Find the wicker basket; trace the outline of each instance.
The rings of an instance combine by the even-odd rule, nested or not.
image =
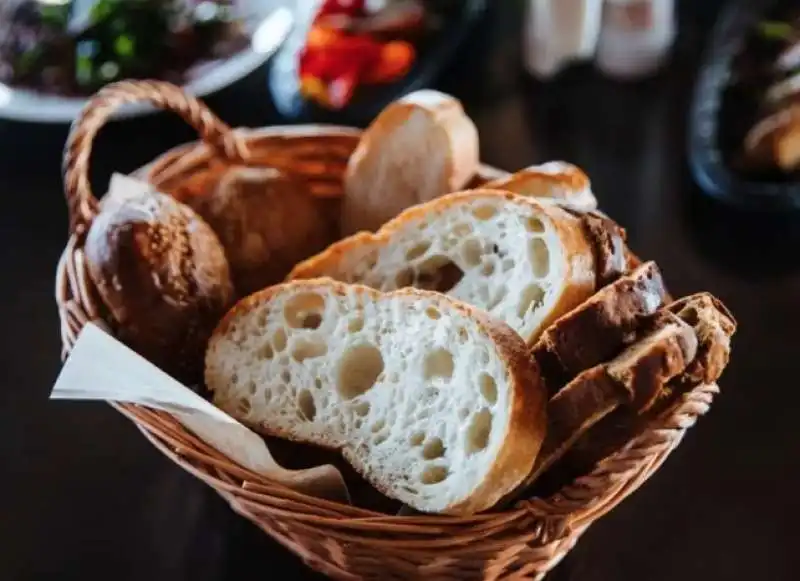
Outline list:
[[[705,385],[686,394],[664,416],[652,422],[646,431],[597,465],[592,473],[580,478],[549,498],[536,498],[518,503],[512,510],[468,517],[392,516],[319,499],[292,491],[238,466],[191,434],[168,414],[126,404],[111,404],[131,420],[149,441],[174,462],[215,489],[234,509],[302,558],[311,567],[336,579],[402,579],[421,578],[441,580],[541,578],[565,556],[588,526],[620,503],[656,471],[698,416],[706,412],[718,387]],[[200,171],[225,161],[256,164],[260,158],[279,168],[306,177],[317,195],[335,197],[340,194],[342,173],[359,137],[359,130],[330,127],[301,127],[260,130],[230,129],[198,101],[171,85],[154,82],[120,82],[99,92],[73,126],[64,157],[65,190],[71,218],[71,236],[57,269],[56,293],[65,357],[69,352],[83,326],[90,321],[103,325],[104,311],[88,278],[82,248],[86,229],[96,213],[97,201],[91,194],[87,173],[93,138],[114,109],[128,102],[147,101],[176,113],[198,130],[203,141],[173,149],[141,172],[165,192],[191,184]],[[485,179],[498,171],[484,168]]]

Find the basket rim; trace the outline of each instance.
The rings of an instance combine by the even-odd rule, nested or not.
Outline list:
[[[550,497],[521,500],[507,510],[486,512],[470,516],[425,515],[402,516],[386,514],[341,503],[324,500],[295,491],[237,465],[214,449],[219,458],[203,458],[203,452],[189,453],[185,445],[170,444],[169,428],[194,435],[170,416],[134,405],[108,402],[116,409],[131,420],[153,445],[177,464],[226,496],[236,510],[247,511],[249,499],[261,499],[270,494],[299,504],[312,512],[316,523],[330,526],[332,530],[351,529],[355,532],[396,526],[399,530],[411,525],[418,529],[415,536],[448,533],[456,529],[473,533],[482,528],[483,539],[504,531],[502,543],[531,542],[535,537],[546,543],[583,530],[631,494],[659,467],[695,420],[707,410],[718,387],[714,384],[701,386],[683,395],[671,410],[615,453],[599,462],[591,473],[578,478]],[[103,324],[100,314],[76,312],[74,296],[80,297],[88,290],[67,288],[76,273],[84,269],[81,236],[77,233],[71,236],[58,264],[56,282],[56,295],[62,327],[63,359],[78,336],[68,330],[69,323],[81,327],[90,321]],[[254,139],[327,137],[333,135],[358,137],[362,129],[337,125],[312,124],[233,129],[233,133],[246,144]],[[137,175],[152,176],[166,160],[178,160],[170,167],[175,175],[212,156],[215,151],[201,140],[175,146],[135,171]],[[497,177],[509,173],[482,163],[482,169]],[[343,542],[358,542],[360,537],[336,533]],[[214,464],[227,463],[235,469],[225,473]],[[329,521],[318,515],[326,510],[336,513]],[[532,523],[538,523],[551,531],[546,533],[540,525],[533,534]],[[423,550],[431,541],[427,538],[416,550]]]

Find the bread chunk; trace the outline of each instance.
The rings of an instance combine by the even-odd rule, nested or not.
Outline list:
[[[546,393],[523,340],[510,328],[467,305],[437,293],[409,289],[385,294],[363,286],[323,279],[293,282],[268,288],[239,302],[226,316],[211,338],[206,358],[206,382],[216,405],[261,433],[337,449],[374,487],[419,511],[469,514],[490,508],[529,474],[544,438]]]
[[[596,281],[593,249],[579,218],[554,205],[546,205],[518,195],[491,190],[473,190],[449,195],[405,211],[374,234],[363,232],[334,244],[322,253],[299,264],[289,276],[293,280],[327,276],[343,282],[363,284],[383,291],[412,287],[442,292],[481,309],[510,326],[532,345],[544,329],[559,316],[580,304],[595,292]]]

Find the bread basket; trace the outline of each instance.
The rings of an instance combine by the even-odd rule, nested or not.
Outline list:
[[[550,497],[519,501],[512,509],[468,517],[392,516],[297,493],[244,469],[198,439],[167,414],[132,405],[111,403],[117,410],[130,419],[156,448],[185,470],[214,488],[237,513],[247,518],[318,571],[338,579],[403,579],[422,578],[442,580],[542,578],[563,558],[587,528],[631,494],[654,473],[698,417],[706,412],[718,388],[714,385],[695,388],[623,448],[598,464],[592,473],[579,478]],[[336,197],[347,161],[359,138],[359,130],[333,127],[298,127],[257,130],[229,128],[197,100],[170,85],[156,82],[121,82],[99,92],[72,126],[64,157],[65,192],[70,212],[70,239],[58,265],[56,287],[64,355],[68,354],[83,326],[91,321],[105,327],[103,308],[88,277],[82,249],[86,231],[98,208],[89,186],[88,167],[94,137],[113,111],[125,103],[145,101],[176,113],[197,130],[203,140],[171,150],[139,172],[158,187],[172,191],[220,160],[256,163],[258,159],[268,159],[271,166],[305,176],[316,195]],[[499,171],[484,167],[479,182],[496,176]]]

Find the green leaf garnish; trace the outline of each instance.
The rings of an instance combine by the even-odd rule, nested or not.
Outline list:
[[[774,40],[790,40],[795,34],[795,30],[790,23],[775,21],[764,21],[759,24],[759,31],[762,37]]]

